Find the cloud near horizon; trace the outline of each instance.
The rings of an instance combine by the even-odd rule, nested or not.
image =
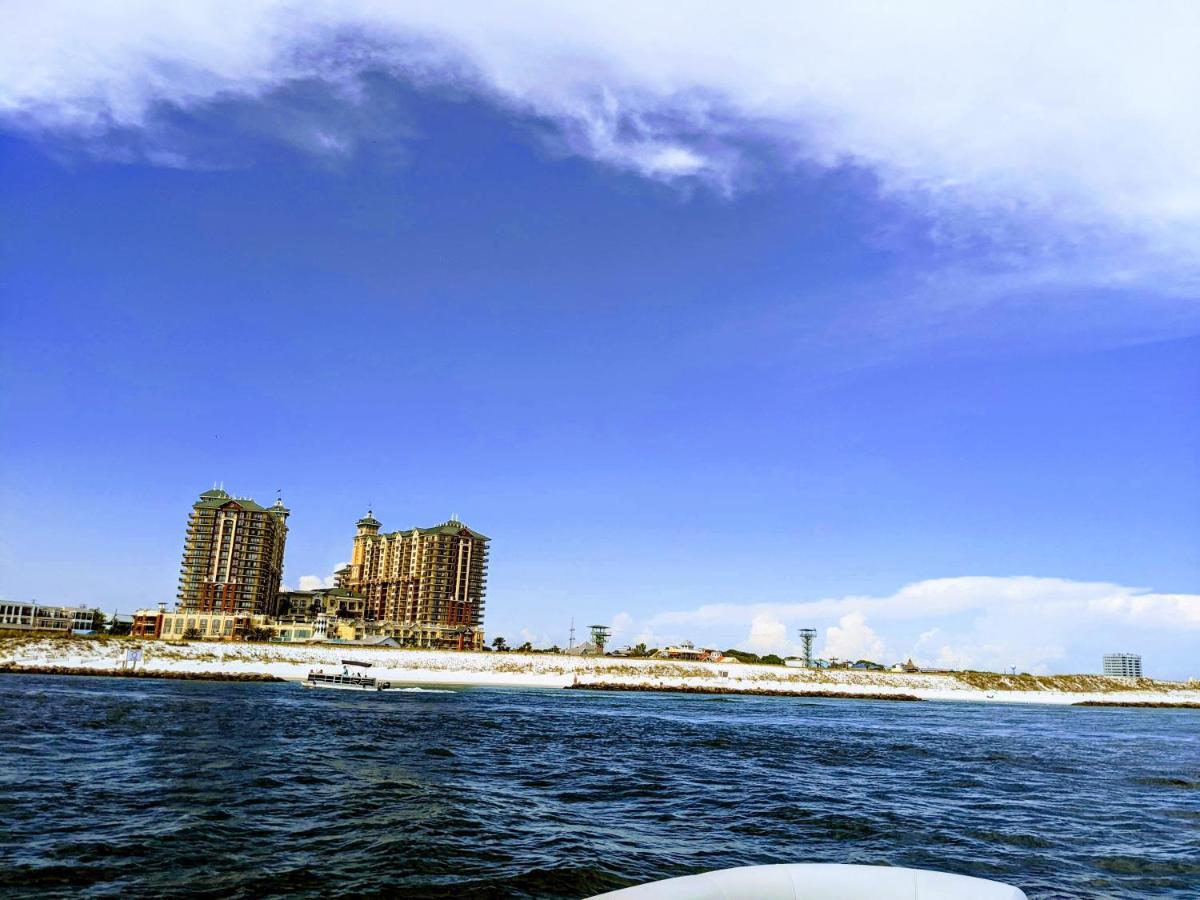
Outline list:
[[[910,657],[923,664],[998,670],[1014,666],[1029,672],[1097,671],[1102,653],[1125,650],[1146,652],[1147,674],[1181,678],[1197,675],[1194,649],[1200,638],[1200,595],[1158,593],[1142,588],[1056,578],[971,576],[925,580],[907,585],[888,597],[848,596],[793,603],[711,604],[688,610],[668,611],[639,620],[623,612],[621,635],[639,633],[640,639],[657,646],[687,638],[703,643],[797,656],[801,648],[795,632],[800,627],[819,627],[818,655],[891,662]]]
[[[1054,259],[1047,268],[1120,286],[1149,278],[1178,290],[1195,289],[1200,249],[1200,121],[1192,107],[1200,82],[1200,54],[1194,53],[1200,6],[1188,3],[918,3],[794,4],[751,2],[698,15],[686,5],[583,2],[564,6],[532,1],[501,6],[373,2],[157,3],[123,0],[92,6],[50,1],[9,10],[0,43],[0,121],[31,134],[84,136],[97,149],[113,134],[141,134],[138,144],[120,143],[125,157],[163,165],[189,165],[187,148],[169,143],[160,132],[164,109],[190,110],[233,98],[264,100],[295,82],[316,81],[336,89],[343,108],[368,101],[360,80],[365,72],[383,71],[415,86],[467,92],[545,127],[557,149],[655,180],[701,182],[725,194],[796,167],[832,170],[850,166],[872,173],[880,192],[929,217],[933,234],[947,246],[992,245],[1006,262]],[[288,141],[320,156],[352,154],[371,116],[287,119]]]
[[[298,591],[312,591],[336,587],[336,574],[324,576],[310,574],[300,576],[298,580]],[[343,562],[334,566],[334,573],[349,563]],[[292,590],[288,586],[284,585],[283,590]]]

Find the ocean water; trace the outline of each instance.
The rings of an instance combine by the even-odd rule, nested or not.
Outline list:
[[[1008,881],[1035,897],[1200,896],[1200,712],[493,689],[385,694],[306,691],[293,684],[250,684],[3,675],[0,686],[0,895],[41,896],[578,897],[659,878],[736,865],[784,862],[850,862],[927,867]]]

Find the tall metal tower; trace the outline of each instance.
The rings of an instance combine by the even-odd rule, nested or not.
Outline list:
[[[606,642],[611,632],[609,626],[599,625],[589,625],[592,642],[595,646],[597,655],[603,655]]]
[[[813,664],[813,656],[812,654],[813,642],[816,635],[816,629],[810,628],[800,628],[799,633],[803,647],[804,666],[811,668]]]
[[[569,634],[569,650],[573,650],[574,643],[575,637],[575,631],[574,620],[572,616],[571,620]]]

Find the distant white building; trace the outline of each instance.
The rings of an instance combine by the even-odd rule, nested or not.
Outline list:
[[[1142,660],[1140,654],[1124,653],[1112,653],[1103,655],[1103,672],[1105,676],[1142,678]]]

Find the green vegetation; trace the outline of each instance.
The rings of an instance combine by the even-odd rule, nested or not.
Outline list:
[[[735,649],[729,649],[722,652],[724,656],[735,658],[742,663],[752,664],[773,665],[779,666],[784,665],[784,659],[775,654],[769,654],[762,656],[746,651],[742,651]]]
[[[638,644],[631,648],[628,655],[632,658],[645,658],[653,655],[657,650],[648,649],[646,643],[638,643]]]
[[[743,663],[751,663],[755,664],[761,662],[758,655],[750,652],[733,649],[728,649],[723,651],[723,655],[734,658]]]

